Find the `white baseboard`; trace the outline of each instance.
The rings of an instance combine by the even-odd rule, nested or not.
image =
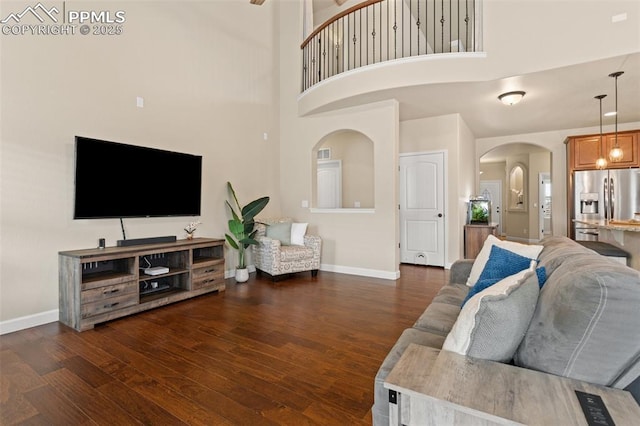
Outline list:
[[[31,315],[0,322],[0,335],[6,334],[45,324],[59,321],[59,312],[57,309],[49,311]]]
[[[400,276],[400,270],[394,272],[370,269],[366,268],[360,268],[326,264],[320,264],[320,270],[323,271],[341,273],[345,274],[362,276],[385,279],[390,280],[397,280]]]

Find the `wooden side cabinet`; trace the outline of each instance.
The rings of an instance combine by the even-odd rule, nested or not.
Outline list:
[[[224,240],[218,239],[196,238],[192,240],[179,240],[175,242],[134,246],[68,251],[59,252],[59,321],[79,331],[91,329],[96,324],[207,293],[225,291]],[[145,274],[145,269],[150,267],[163,267],[164,271],[156,275]]]
[[[479,225],[472,224],[464,226],[464,255],[465,259],[475,259],[482,248],[485,240],[490,235],[497,236],[497,224]]]

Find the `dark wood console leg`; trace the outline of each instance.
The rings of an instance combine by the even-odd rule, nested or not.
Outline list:
[[[318,274],[318,269],[313,269],[315,270],[311,270],[311,275],[312,277],[316,277]]]

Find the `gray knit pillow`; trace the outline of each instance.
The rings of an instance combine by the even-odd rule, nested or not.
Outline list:
[[[510,361],[519,345],[528,327],[536,306],[539,290],[537,275],[533,270],[527,269],[504,279],[470,298],[462,309],[451,331],[444,342],[443,349],[477,358],[503,362]]]

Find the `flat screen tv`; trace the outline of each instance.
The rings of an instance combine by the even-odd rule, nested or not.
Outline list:
[[[201,211],[202,156],[188,154],[76,136],[75,141],[75,182],[74,219],[188,216],[199,216]]]

